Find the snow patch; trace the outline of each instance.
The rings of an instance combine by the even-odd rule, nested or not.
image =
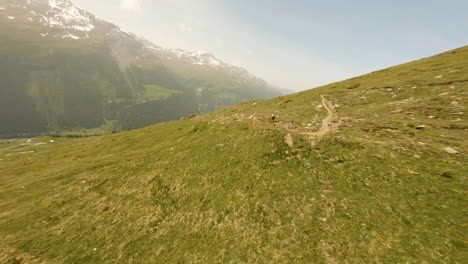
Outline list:
[[[75,40],[77,40],[81,38],[79,37],[74,35],[68,32],[67,31],[67,35],[62,36],[62,38],[71,38]]]
[[[210,57],[209,62],[211,65],[216,66],[217,66],[221,65],[221,62],[213,57]]]
[[[201,97],[205,89],[204,87],[200,87],[196,89],[195,88],[196,95],[197,97]]]
[[[190,62],[194,65],[218,67],[222,67],[226,66],[223,62],[219,60],[212,55],[203,51],[188,52],[178,49],[162,50],[162,49],[158,47],[158,50],[163,51],[167,54],[168,54],[167,58],[172,60],[171,56],[171,54],[173,58],[174,56],[180,59],[184,59],[189,62]]]
[[[32,17],[27,19],[30,21],[37,20],[43,25],[56,29],[64,29],[66,34],[61,38],[69,38],[74,39],[89,38],[89,32],[95,29],[95,27],[92,23],[92,15],[86,11],[78,8],[69,0],[48,0],[48,10],[41,12],[37,10],[31,10]],[[46,35],[40,34],[44,37]],[[31,1],[27,2],[31,4]],[[56,36],[60,37],[61,35]]]
[[[72,3],[67,0],[49,0],[49,5],[50,9],[47,13],[49,20],[48,22],[53,26],[59,26],[64,28],[73,29],[79,31],[88,32],[94,29],[94,25],[90,22],[90,18],[88,14],[84,11],[75,7]]]

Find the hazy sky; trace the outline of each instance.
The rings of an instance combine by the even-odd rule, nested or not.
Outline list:
[[[375,70],[429,56],[451,49],[468,45],[468,1],[464,0],[306,0],[102,0],[71,0],[76,4],[101,18],[119,25],[124,30],[132,32],[166,48],[180,48],[192,51],[198,50],[208,52],[229,63],[243,67],[252,73],[279,87],[295,90],[302,90],[367,73]]]

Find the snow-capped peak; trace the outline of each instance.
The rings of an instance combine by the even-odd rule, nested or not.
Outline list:
[[[41,25],[45,26],[41,35],[44,36],[44,34],[48,32],[51,37],[76,39],[89,38],[89,32],[95,29],[95,25],[93,23],[95,20],[93,16],[86,11],[76,7],[70,0],[28,0],[26,6],[22,5],[12,4],[8,7],[25,9],[30,14],[25,19],[31,22],[36,21]],[[54,32],[50,32],[47,28],[54,29]]]
[[[167,50],[167,52],[172,54],[179,58],[189,60],[195,65],[206,65],[216,67],[225,65],[224,63],[212,55],[203,51],[199,51],[189,52],[179,49],[169,49],[171,50]]]
[[[88,32],[94,29],[94,25],[91,23],[90,16],[87,12],[76,7],[68,0],[49,0],[49,5],[50,9],[46,13],[47,23],[52,27],[56,27],[84,32]]]

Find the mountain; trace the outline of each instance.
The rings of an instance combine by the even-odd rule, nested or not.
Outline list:
[[[468,173],[468,124],[467,119],[468,89],[468,45],[459,49],[300,93],[272,99],[249,102],[192,118],[109,135],[77,139],[43,137],[27,140],[16,140],[0,144],[0,263],[463,263],[466,259],[466,177]],[[276,123],[269,121],[272,113],[276,113]]]
[[[255,77],[242,68],[226,64],[210,54],[164,49],[148,41],[123,31],[118,27],[102,20],[75,6],[68,0],[0,0],[0,98],[0,137],[23,136],[45,133],[61,133],[68,130],[83,133],[99,133],[128,129],[181,118],[196,113],[204,113],[230,105],[255,99],[268,98],[280,95],[280,90]]]

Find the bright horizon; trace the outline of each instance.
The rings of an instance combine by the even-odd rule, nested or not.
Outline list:
[[[76,5],[85,9],[103,19],[116,24],[126,31],[132,32],[165,48],[208,52],[228,63],[243,67],[253,74],[278,87],[297,91],[304,90],[364,74],[373,71],[433,55],[468,44],[468,35],[461,32],[468,27],[466,13],[468,2],[459,0],[441,1],[428,1],[416,0],[409,2],[400,0],[377,3],[369,0],[353,1],[329,1],[323,2],[300,0],[294,2],[283,0],[261,0],[253,2],[244,0],[230,1],[200,0],[108,0],[104,1],[84,0],[72,0]]]

